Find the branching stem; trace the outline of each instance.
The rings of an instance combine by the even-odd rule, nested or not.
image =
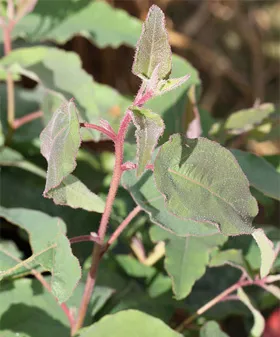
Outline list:
[[[104,212],[102,216],[98,232],[98,235],[100,242],[99,244],[95,243],[92,254],[91,266],[88,275],[79,311],[76,323],[72,332],[73,336],[83,325],[88,306],[96,281],[97,272],[100,261],[104,251],[104,240],[112,208],[119,185],[122,173],[123,155],[123,150],[125,137],[131,118],[131,112],[128,110],[121,122],[118,134],[114,136],[115,148],[115,162],[112,180],[111,183],[107,198]],[[91,125],[90,127],[100,131],[108,135],[110,134],[112,140],[112,136],[111,132],[101,127]],[[82,127],[85,126],[89,124],[83,123]]]

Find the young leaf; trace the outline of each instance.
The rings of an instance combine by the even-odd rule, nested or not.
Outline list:
[[[274,167],[268,162],[264,158],[257,156],[253,153],[245,152],[236,149],[232,149],[231,151],[237,160],[243,171],[247,177],[251,186],[255,188],[266,195],[277,200],[280,200],[280,175]]]
[[[256,309],[254,307],[251,302],[249,298],[241,287],[237,290],[237,294],[240,300],[241,301],[245,304],[252,313],[254,318],[254,324],[252,328],[251,327],[250,336],[248,337],[261,337],[263,333],[265,326],[265,321],[263,317],[260,312]]]
[[[261,261],[260,274],[261,278],[263,278],[268,275],[271,269],[273,264],[276,257],[276,252],[274,251],[273,244],[267,237],[262,229],[256,229],[252,234],[252,235],[256,242],[259,247],[261,254]]]
[[[218,323],[214,321],[208,321],[208,322],[204,324],[200,331],[200,337],[229,337],[227,334],[222,331]]]
[[[182,337],[182,335],[173,330],[159,319],[142,312],[135,310],[124,310],[112,315],[108,315],[104,317],[96,323],[87,328],[83,329],[78,337],[91,337],[95,335],[99,337],[106,337],[110,336],[119,337],[129,336],[138,337]]]
[[[55,336],[66,337],[70,337],[70,330],[69,323],[65,314],[52,295],[35,279],[25,278],[1,284],[0,299],[1,306],[0,304],[1,337],[36,337],[34,336],[46,337]],[[5,334],[3,331],[12,331],[14,335]]]
[[[160,64],[158,75],[159,79],[165,79],[169,77],[171,70],[171,59],[172,55],[170,46],[168,42],[168,36],[166,31],[164,14],[158,6],[153,5],[150,9],[146,20],[143,25],[141,36],[137,44],[134,62],[132,68],[132,72],[139,77],[143,79],[150,78],[155,68]]]
[[[137,141],[137,161],[138,165],[137,170],[137,175],[138,177],[142,175],[145,169],[145,166],[149,163],[151,159],[152,153],[157,144],[159,138],[163,133],[164,129],[164,125],[163,121],[159,115],[149,110],[140,108],[132,107],[133,116],[133,121],[137,129],[135,134]]]
[[[172,286],[176,299],[179,300],[185,298],[190,293],[194,283],[204,275],[210,256],[211,251],[224,243],[227,239],[227,237],[220,234],[211,236],[201,237],[188,236],[186,237],[179,237],[169,233],[155,226],[150,229],[150,236],[153,241],[158,241],[167,240],[166,245],[165,268],[172,280]]]
[[[171,233],[173,233],[179,236],[189,236],[187,235],[204,236],[211,235],[219,233],[219,228],[213,223],[202,220],[198,221],[182,219],[168,212],[165,206],[163,197],[157,189],[153,178],[153,174],[149,171],[145,172],[138,180],[133,171],[127,171],[123,173],[122,182],[124,188],[128,190],[134,200],[144,211],[148,213],[152,222]]]
[[[0,277],[9,276],[14,270],[23,266],[29,266],[30,262],[40,264],[44,270],[49,270],[52,274],[52,290],[59,302],[64,302],[70,297],[81,276],[81,271],[78,260],[73,254],[68,240],[65,235],[66,229],[66,225],[61,219],[51,217],[48,215],[38,211],[16,208],[9,209],[0,207],[0,216],[5,218],[8,221],[18,226],[28,232],[33,255],[28,259],[12,268],[1,272]]]
[[[185,75],[185,76],[178,78],[172,78],[167,80],[163,80],[159,81],[157,88],[157,95],[160,95],[168,92],[177,88],[187,81],[190,77],[190,75]]]
[[[252,223],[253,218],[258,214],[258,208],[257,203],[250,193],[248,181],[232,154],[227,150],[216,143],[204,138],[194,139],[187,139],[177,134],[172,136],[169,141],[162,146],[156,158],[154,166],[154,171],[156,186],[166,199],[166,205],[169,211],[178,216],[184,219],[195,221],[206,221],[217,224],[223,234],[228,235],[250,234],[253,232]]]

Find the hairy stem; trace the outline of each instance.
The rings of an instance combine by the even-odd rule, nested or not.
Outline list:
[[[83,325],[88,306],[96,281],[97,272],[101,257],[102,257],[104,248],[103,245],[108,223],[112,209],[113,204],[119,185],[122,173],[121,167],[123,163],[123,153],[124,141],[127,129],[129,124],[131,120],[131,112],[127,110],[127,112],[121,123],[118,133],[115,140],[115,162],[112,180],[111,183],[107,198],[104,212],[102,216],[98,232],[98,235],[100,242],[99,244],[95,243],[92,254],[91,266],[88,274],[84,291],[76,323],[74,328],[71,334],[75,334]]]
[[[118,227],[114,232],[110,238],[107,243],[108,247],[114,242],[128,225],[135,216],[142,210],[140,206],[136,206],[128,215],[124,220]]]
[[[94,129],[106,135],[112,140],[115,142],[116,140],[117,135],[110,130],[105,129],[104,127],[93,124],[87,123],[80,123],[80,127],[81,127],[87,128]]]

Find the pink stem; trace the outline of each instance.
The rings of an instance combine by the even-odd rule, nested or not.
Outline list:
[[[70,243],[72,244],[82,242],[95,242],[99,243],[99,238],[97,237],[91,236],[93,235],[83,235],[75,237],[69,239]]]
[[[102,216],[98,232],[98,236],[100,240],[100,244],[95,244],[92,254],[91,266],[88,274],[86,283],[81,303],[79,310],[78,317],[74,328],[72,334],[74,334],[82,327],[89,303],[96,281],[97,270],[104,250],[103,245],[109,219],[114,201],[119,185],[122,173],[123,151],[125,137],[128,126],[131,120],[131,112],[127,110],[127,112],[121,123],[118,134],[115,139],[115,162],[113,175],[110,187],[107,198],[104,212]]]
[[[142,210],[140,206],[137,206],[132,210],[124,220],[118,227],[115,231],[110,238],[107,243],[108,247],[114,242],[128,225],[135,216]]]
[[[38,111],[31,113],[24,116],[20,118],[15,119],[13,125],[14,129],[16,129],[22,126],[23,125],[28,123],[43,116],[43,112],[41,111]]]
[[[80,127],[91,128],[89,129],[94,129],[101,132],[102,133],[108,136],[111,140],[115,142],[116,140],[117,135],[114,133],[100,126],[94,124],[86,123],[80,123]]]

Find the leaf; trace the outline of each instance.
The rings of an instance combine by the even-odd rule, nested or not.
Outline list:
[[[70,331],[68,320],[53,296],[48,292],[42,286],[37,280],[25,278],[17,280],[13,282],[6,282],[1,284],[0,297],[0,304],[1,337],[2,337],[2,332],[4,330],[3,336],[11,337],[13,332],[15,337],[21,337],[25,336],[32,337],[45,337],[54,336],[69,337]]]
[[[252,234],[252,235],[256,242],[260,250],[261,254],[261,261],[260,274],[261,278],[263,278],[268,275],[271,269],[276,257],[276,253],[274,250],[273,244],[267,237],[262,229],[256,229]]]
[[[81,276],[81,271],[78,260],[72,253],[69,241],[65,236],[66,226],[64,222],[58,218],[53,218],[48,215],[41,212],[26,209],[14,208],[9,209],[1,207],[1,211],[0,215],[10,222],[20,227],[28,232],[33,254],[30,258],[17,265],[13,268],[18,268],[24,265],[28,264],[34,260],[44,268],[52,273],[52,282],[51,284],[53,293],[57,297],[59,302],[64,302],[69,298],[77,284]],[[0,277],[8,276],[14,270],[10,269],[1,273]]]
[[[226,130],[230,130],[230,134],[239,134],[252,129],[256,125],[261,123],[275,111],[274,105],[269,103],[264,103],[257,107],[241,110],[230,115],[226,121],[224,127]]]
[[[146,165],[150,162],[153,151],[157,144],[159,138],[163,133],[164,129],[164,125],[163,121],[159,115],[149,110],[140,108],[133,107],[131,110],[133,113],[133,122],[137,129],[135,134],[137,141],[137,164],[138,162],[137,171],[137,175],[138,177],[142,175],[145,169]]]
[[[25,159],[22,155],[22,154],[8,147],[3,147],[0,151],[0,166],[15,166],[33,173],[41,177],[45,178],[47,176],[46,175],[45,171],[36,165]]]
[[[219,226],[222,233],[226,235],[231,235],[250,234],[253,232],[252,223],[253,218],[258,214],[258,208],[257,203],[250,193],[248,181],[232,154],[227,150],[216,143],[204,138],[194,139],[186,139],[178,134],[172,136],[169,141],[162,146],[156,158],[154,166],[154,170],[156,186],[166,199],[166,206],[169,211],[178,216],[187,220],[198,221],[206,221]]]
[[[160,95],[168,92],[173,90],[177,88],[187,81],[190,77],[190,75],[185,75],[185,76],[178,78],[172,78],[167,80],[163,80],[159,81],[157,89],[157,95]]]
[[[81,143],[79,122],[74,103],[72,101],[61,106],[53,116],[46,127],[42,132],[40,137],[41,141],[41,154],[47,159],[48,163],[47,179],[44,192],[44,196],[48,198],[53,198],[56,204],[67,205],[73,208],[80,208],[101,213],[104,211],[105,204],[103,200],[93,193],[80,181],[75,177],[69,174],[76,168],[76,157]]]
[[[222,266],[226,264],[230,265],[236,268],[238,268],[243,272],[247,273],[248,271],[248,266],[243,256],[243,254],[241,250],[231,249],[227,249],[229,250],[218,251],[214,251],[212,255],[210,260],[209,267],[217,267]]]
[[[37,262],[33,260],[27,263],[18,263],[21,262],[21,253],[19,256],[19,253],[16,247],[13,242],[14,241],[9,242],[9,246],[5,241],[1,242],[0,243],[0,276],[3,271],[11,269],[13,271],[9,272],[9,278],[16,278],[21,277],[27,275],[31,273],[31,269],[42,269]]]
[[[144,22],[140,38],[137,44],[134,62],[132,69],[133,74],[143,79],[150,78],[155,68],[160,64],[158,74],[159,79],[165,79],[169,77],[171,70],[171,59],[172,55],[170,46],[168,42],[168,36],[166,31],[164,14],[158,6],[154,5],[149,10],[146,21]]]
[[[163,119],[165,123],[165,131],[163,137],[161,138],[161,142],[168,141],[169,136],[177,132],[185,133],[187,129],[186,107],[189,101],[188,92],[191,86],[199,86],[201,82],[197,70],[188,62],[184,59],[176,55],[173,55],[172,60],[172,70],[171,77],[176,78],[184,76],[187,74],[190,76],[189,80],[180,85],[176,90],[167,92],[163,95],[154,98],[148,101],[145,107],[159,113]]]
[[[220,234],[206,237],[193,237],[189,236],[185,237],[179,237],[169,233],[155,226],[150,229],[150,236],[153,241],[158,241],[167,240],[166,245],[165,268],[172,280],[172,286],[175,297],[178,301],[184,298],[190,293],[195,282],[204,275],[210,256],[211,251],[224,243],[228,238]]]
[[[46,40],[50,40],[54,41],[58,44],[64,44],[75,35],[82,35],[99,47],[104,48],[109,46],[116,48],[123,44],[133,47],[137,41],[141,31],[141,22],[123,10],[114,8],[105,2],[97,1],[87,1],[79,2],[71,0],[67,1],[67,8],[64,2],[56,1],[50,7],[48,0],[40,0],[32,13],[22,19],[14,28],[12,34],[13,39],[20,37],[30,42],[40,42]]]
[[[147,171],[138,180],[133,171],[127,171],[123,173],[122,180],[122,184],[129,192],[134,200],[143,210],[149,214],[151,221],[171,233],[181,236],[186,236],[190,235],[203,236],[219,233],[219,229],[213,224],[203,220],[199,221],[187,220],[179,218],[168,212],[165,206],[163,197],[156,188],[152,173]]]
[[[265,326],[265,321],[263,317],[259,311],[255,309],[251,302],[249,298],[241,287],[237,290],[237,294],[239,298],[248,308],[252,313],[254,318],[254,324],[252,328],[251,327],[250,336],[248,337],[261,337],[263,333]]]
[[[121,267],[126,273],[128,276],[140,278],[144,278],[151,279],[156,273],[156,269],[153,267],[145,265],[140,262],[135,258],[129,255],[127,255],[119,254],[115,256],[116,260]]]
[[[200,331],[200,337],[228,337],[228,335],[222,331],[218,323],[214,321],[208,321],[208,322],[204,324]]]
[[[231,151],[237,160],[240,166],[247,177],[251,186],[252,186],[266,195],[277,200],[280,200],[280,175],[272,165],[263,158],[255,155],[256,154],[240,151],[242,150],[233,149]]]
[[[81,331],[79,337],[90,337],[94,335],[101,337],[113,336],[118,337],[130,336],[137,337],[149,337],[153,334],[153,337],[178,337],[182,336],[182,335],[173,330],[157,318],[148,315],[142,312],[135,310],[125,310],[112,315],[108,315],[104,317],[98,322],[87,328]]]
[[[280,288],[274,285],[268,284],[270,285],[265,284],[264,286],[263,284],[263,288],[267,291],[274,295],[276,298],[280,300]]]

